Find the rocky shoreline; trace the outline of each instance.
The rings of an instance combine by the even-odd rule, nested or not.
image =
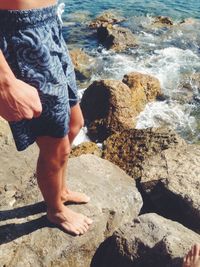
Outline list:
[[[91,198],[90,204],[82,205],[70,205],[74,210],[86,214],[94,220],[93,228],[82,237],[73,237],[61,231],[48,223],[45,216],[46,208],[38,189],[35,174],[35,167],[38,151],[35,145],[20,154],[16,150],[6,122],[0,119],[0,160],[1,164],[0,179],[0,266],[9,267],[33,266],[38,267],[134,267],[181,267],[183,256],[194,243],[200,242],[200,146],[196,144],[188,144],[172,130],[168,128],[135,129],[137,116],[144,109],[146,104],[157,100],[162,101],[162,89],[159,80],[153,76],[137,72],[132,72],[125,75],[122,80],[98,80],[89,85],[82,97],[81,106],[89,136],[93,142],[84,143],[72,149],[67,176],[71,188],[87,193]],[[137,45],[134,35],[127,30],[122,29],[117,25],[123,18],[119,20],[112,16],[104,15],[91,23],[90,27],[97,30],[99,40],[109,49],[119,51]],[[84,83],[90,75],[92,66],[95,60],[86,55],[81,50],[71,51],[76,71]],[[163,24],[167,27],[173,27],[173,22],[169,19],[162,17],[157,17],[154,22],[157,26]],[[96,142],[102,142],[102,148],[97,147]]]

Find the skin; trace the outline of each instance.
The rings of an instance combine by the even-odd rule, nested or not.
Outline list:
[[[183,266],[181,267],[200,267],[200,244],[195,244],[184,258],[183,262]]]
[[[67,232],[74,235],[79,235],[84,234],[92,223],[92,220],[83,215],[73,211],[64,205],[66,202],[85,203],[89,202],[89,197],[82,193],[72,191],[65,185],[65,172],[72,143],[74,139],[83,125],[83,118],[79,104],[77,104],[71,108],[71,115],[68,135],[63,138],[54,138],[47,136],[38,137],[36,141],[40,151],[39,154],[37,166],[37,178],[38,184],[47,206],[47,216],[50,221]],[[40,116],[42,109],[41,103],[37,91],[37,89],[24,82],[17,79],[7,63],[3,54],[0,49],[0,115],[8,121],[18,121],[22,119],[29,119]],[[0,9],[18,10],[22,10],[40,8],[50,6],[56,4],[56,0],[9,0],[0,1]]]

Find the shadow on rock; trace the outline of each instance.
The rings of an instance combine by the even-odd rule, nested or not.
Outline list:
[[[21,223],[16,223],[14,222],[5,224],[0,226],[0,245],[5,244],[3,243],[8,243],[24,235],[26,235],[44,227],[49,227],[53,226],[47,221],[46,215],[41,216],[41,217]],[[0,222],[12,219],[19,218],[17,219],[24,218],[26,221],[27,219],[26,217],[41,213],[46,212],[46,207],[44,202],[40,202],[35,204],[22,207],[10,210],[0,211]]]

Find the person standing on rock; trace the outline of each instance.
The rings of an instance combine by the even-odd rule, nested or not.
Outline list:
[[[83,118],[78,101],[77,91],[74,70],[71,60],[62,35],[61,27],[61,23],[57,15],[57,4],[55,0],[9,0],[5,1],[0,1],[0,115],[8,121],[18,150],[21,151],[25,149],[35,141],[40,149],[37,165],[37,178],[38,184],[47,205],[47,217],[49,221],[57,225],[69,233],[77,235],[85,233],[88,230],[92,220],[84,215],[74,212],[64,205],[65,202],[86,203],[90,200],[85,194],[71,191],[66,187],[64,176],[69,153],[70,153],[70,145],[75,137],[78,133],[83,124]]]

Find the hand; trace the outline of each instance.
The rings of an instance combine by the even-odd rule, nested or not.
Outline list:
[[[36,89],[28,84],[22,81],[15,78],[12,78],[9,82],[3,85],[1,83],[0,94],[0,116],[2,116],[5,120],[10,121],[19,121],[23,119],[33,119],[31,118],[40,116],[42,111],[42,107],[38,93]]]

